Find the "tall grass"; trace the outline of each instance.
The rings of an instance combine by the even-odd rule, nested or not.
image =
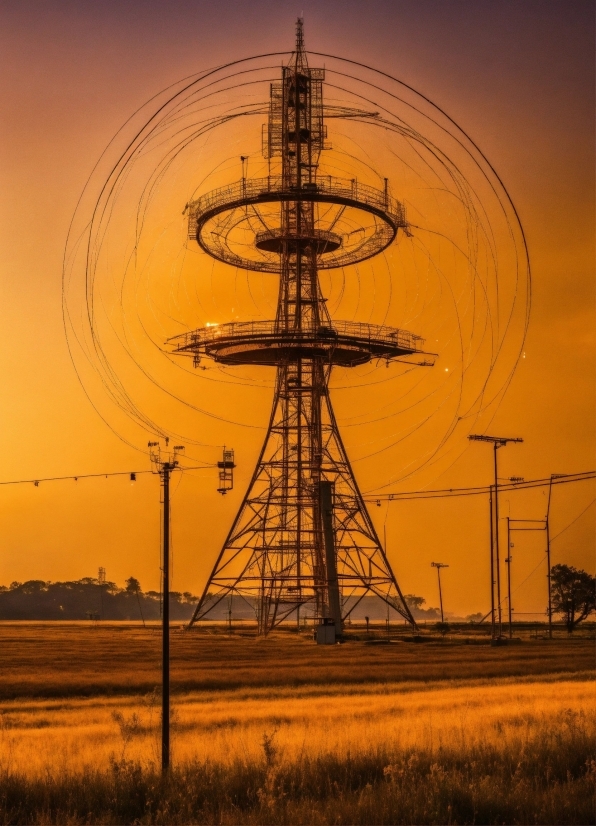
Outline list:
[[[335,686],[281,691],[274,689],[190,695],[175,703],[174,766],[166,782],[158,772],[156,697],[99,701],[15,703],[8,707],[0,737],[0,823],[220,823],[224,824],[375,823],[594,823],[593,793],[596,780],[594,686],[589,680],[516,683],[511,679],[456,687],[439,684],[422,689],[417,685]]]
[[[547,725],[507,740],[506,746],[480,740],[468,748],[452,747],[394,749],[385,743],[355,752],[319,755],[301,754],[286,760],[277,749],[271,733],[263,740],[260,760],[250,760],[237,756],[225,764],[212,760],[191,760],[174,768],[164,782],[154,766],[114,757],[108,770],[87,769],[82,775],[49,769],[44,777],[29,778],[18,772],[3,775],[0,796],[0,817],[3,823],[49,824],[114,823],[325,824],[329,823],[380,824],[508,823],[513,824],[588,824],[594,821],[593,797],[596,767],[592,754],[593,734],[580,714],[567,714],[556,734]]]
[[[159,636],[139,630],[54,627],[0,627],[0,824],[167,823],[275,824],[496,823],[593,824],[596,726],[593,643],[588,640],[529,641],[503,648],[438,643],[367,646],[364,641],[322,649],[295,634],[264,639],[173,633],[173,769],[164,781],[159,771],[159,694],[151,689],[159,683]]]

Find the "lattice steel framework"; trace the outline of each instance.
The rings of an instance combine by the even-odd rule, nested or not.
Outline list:
[[[205,356],[225,364],[269,364],[277,369],[274,401],[267,435],[249,487],[190,623],[203,619],[227,596],[235,594],[245,598],[256,611],[259,631],[264,634],[308,608],[314,617],[330,617],[337,593],[330,593],[330,582],[337,582],[342,606],[342,617],[333,617],[340,625],[366,594],[377,595],[411,623],[415,624],[362,498],[339,433],[328,390],[332,365],[354,366],[375,358],[394,359],[413,357],[421,364],[431,364],[419,337],[402,330],[363,324],[333,323],[320,288],[318,269],[355,263],[379,253],[395,239],[399,229],[408,232],[404,207],[389,195],[387,183],[383,190],[317,175],[320,152],[326,148],[323,100],[324,70],[308,68],[301,19],[297,25],[296,49],[279,82],[272,83],[268,124],[263,131],[264,155],[281,160],[281,176],[241,182],[210,193],[189,205],[189,232],[204,250],[217,259],[250,269],[279,272],[280,284],[276,318],[268,322],[233,323],[196,330],[172,341],[176,352],[192,354],[196,361]],[[365,214],[368,228],[354,247],[346,236],[321,226],[317,216],[319,202]],[[335,571],[331,571],[324,538],[321,490],[324,482],[333,483],[332,515]],[[235,249],[233,234],[249,212],[258,214],[257,231],[249,221],[243,237],[252,232],[253,255],[246,253],[246,243]],[[267,204],[270,212],[259,214],[261,204]]]

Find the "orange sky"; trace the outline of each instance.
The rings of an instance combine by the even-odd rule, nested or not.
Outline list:
[[[499,452],[504,476],[539,477],[594,468],[594,147],[593,14],[590,2],[396,2],[343,3],[229,2],[39,3],[23,1],[2,4],[3,131],[0,137],[1,175],[0,365],[3,388],[0,429],[3,480],[147,468],[147,458],[120,442],[94,413],[78,382],[68,355],[62,323],[61,268],[69,223],[85,181],[102,150],[127,117],[155,92],[198,70],[237,58],[291,47],[295,17],[304,10],[307,48],[367,62],[415,87],[444,109],[471,135],[498,171],[517,207],[528,240],[533,276],[533,305],[524,358],[489,432],[524,437],[524,443]],[[116,582],[134,573],[146,588],[158,586],[159,544],[158,484],[155,477],[141,476],[133,486],[125,478],[0,487],[1,542],[0,583],[31,578],[62,579],[95,575],[100,564]],[[464,613],[488,609],[487,503],[483,498],[372,506],[372,515],[381,533],[386,523],[389,556],[404,591],[421,594],[436,605],[435,576],[429,562],[438,557],[451,566],[444,576],[446,609]],[[199,591],[244,492],[263,433],[230,430],[238,464],[235,492],[219,498],[213,470],[184,476],[174,496],[174,588]],[[449,471],[433,479],[411,477],[401,489],[489,483],[491,466],[488,446],[472,445]],[[553,560],[593,569],[594,507],[553,542]],[[596,493],[592,481],[557,489],[553,505],[553,534],[557,534],[589,505]],[[542,561],[541,535],[515,540],[514,586]],[[519,590],[514,605],[519,612],[544,608],[544,565]],[[510,516],[543,518],[544,494],[540,491],[510,498]],[[388,473],[382,459],[357,471],[365,491]],[[359,449],[354,428],[345,438],[351,454]],[[208,462],[218,458],[215,447],[200,454]]]

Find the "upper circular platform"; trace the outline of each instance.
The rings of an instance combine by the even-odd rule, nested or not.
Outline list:
[[[254,364],[276,366],[287,360],[295,360],[299,358],[324,358],[329,364],[351,367],[366,363],[372,359],[391,359],[414,354],[432,358],[427,364],[431,364],[433,354],[425,353],[421,348],[424,341],[421,337],[400,329],[355,322],[334,322],[332,326],[323,326],[311,331],[284,330],[279,328],[275,321],[235,322],[201,328],[169,340],[175,352],[209,357],[223,364]]]
[[[208,193],[187,205],[189,216],[189,237],[197,241],[202,249],[216,259],[240,268],[273,273],[280,273],[280,252],[286,243],[305,248],[314,248],[319,269],[329,269],[352,265],[377,255],[392,243],[400,228],[407,230],[405,207],[386,191],[353,180],[323,176],[314,183],[305,184],[300,188],[284,188],[281,177],[246,179]],[[312,202],[318,209],[316,231],[304,236],[284,237],[279,227],[279,204],[288,201]]]
[[[342,246],[342,237],[332,232],[321,230],[314,230],[309,234],[294,235],[286,234],[278,228],[258,232],[255,237],[255,244],[257,249],[278,254],[282,253],[285,245],[289,249],[295,251],[298,246],[314,248],[317,255],[321,255],[337,251]]]

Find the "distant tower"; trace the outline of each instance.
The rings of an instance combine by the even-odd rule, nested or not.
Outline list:
[[[190,623],[203,619],[228,595],[237,594],[256,607],[259,631],[264,634],[306,608],[317,618],[331,617],[340,626],[364,595],[377,595],[414,625],[413,620],[364,503],[347,456],[332,408],[328,387],[332,366],[354,367],[375,359],[397,359],[422,354],[422,338],[403,330],[355,322],[332,322],[319,282],[318,270],[355,264],[384,251],[407,226],[404,207],[390,195],[387,182],[382,190],[350,180],[318,175],[319,156],[326,147],[323,101],[324,69],[309,69],[304,49],[302,19],[297,22],[296,49],[280,80],[271,84],[268,124],[264,131],[264,155],[279,165],[279,174],[259,179],[242,178],[239,183],[208,193],[189,205],[189,233],[210,256],[239,268],[278,273],[280,282],[276,319],[270,321],[236,322],[199,329],[173,340],[176,352],[211,358],[224,365],[269,365],[276,368],[275,394],[268,431],[251,482]],[[325,227],[320,215],[348,211],[363,223],[361,232],[352,220],[350,237],[334,232],[335,222]]]
[[[106,571],[104,567],[99,567],[98,571],[98,575],[99,595],[100,599],[99,612],[94,618],[103,619],[103,615],[104,611],[103,606],[103,597],[104,587],[106,583]]]

